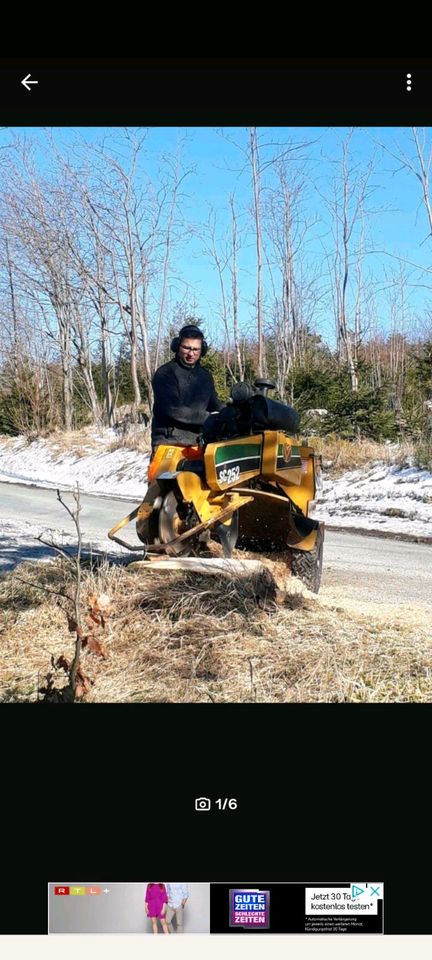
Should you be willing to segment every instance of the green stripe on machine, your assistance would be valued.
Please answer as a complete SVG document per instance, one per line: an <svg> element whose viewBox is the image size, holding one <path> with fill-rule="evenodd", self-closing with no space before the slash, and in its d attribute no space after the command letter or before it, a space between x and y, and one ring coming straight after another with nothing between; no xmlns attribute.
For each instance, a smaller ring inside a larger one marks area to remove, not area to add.
<svg viewBox="0 0 432 960"><path fill-rule="evenodd" d="M261 457L261 444L237 444L239 445L222 446L217 449L215 453L215 463L218 465L240 459L245 459L251 457Z"/></svg>
<svg viewBox="0 0 432 960"><path fill-rule="evenodd" d="M291 452L290 456L294 456L295 457L300 456L300 448L297 446L291 446ZM283 455L283 451L284 445L279 443L278 447L278 451L277 454L279 458Z"/></svg>

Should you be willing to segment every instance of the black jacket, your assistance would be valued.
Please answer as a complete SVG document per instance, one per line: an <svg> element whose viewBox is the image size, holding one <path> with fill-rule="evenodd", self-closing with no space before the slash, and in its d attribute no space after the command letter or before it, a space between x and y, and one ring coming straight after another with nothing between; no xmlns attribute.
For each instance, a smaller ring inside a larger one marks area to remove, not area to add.
<svg viewBox="0 0 432 960"><path fill-rule="evenodd" d="M154 404L152 426L152 441L154 446L167 440L188 445L195 444L209 413L220 410L223 405L218 399L211 374L197 362L192 368L185 366L177 357L157 369L153 378Z"/></svg>

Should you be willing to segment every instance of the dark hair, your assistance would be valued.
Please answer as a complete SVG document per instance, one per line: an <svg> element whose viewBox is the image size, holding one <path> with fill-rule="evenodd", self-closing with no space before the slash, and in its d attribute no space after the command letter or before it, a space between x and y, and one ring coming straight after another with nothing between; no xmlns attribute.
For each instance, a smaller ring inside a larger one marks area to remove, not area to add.
<svg viewBox="0 0 432 960"><path fill-rule="evenodd" d="M159 885L160 889L164 889L164 883L160 883L159 881ZM151 887L154 885L154 882L149 882L148 886Z"/></svg>

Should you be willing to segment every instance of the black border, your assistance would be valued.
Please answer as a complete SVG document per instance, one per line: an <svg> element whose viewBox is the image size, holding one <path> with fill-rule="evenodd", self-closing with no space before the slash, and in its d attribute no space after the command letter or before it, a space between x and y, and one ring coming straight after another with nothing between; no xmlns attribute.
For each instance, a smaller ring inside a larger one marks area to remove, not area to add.
<svg viewBox="0 0 432 960"><path fill-rule="evenodd" d="M214 881L233 875L286 878L379 875L386 885L386 933L432 933L431 913L419 906L420 891L426 892L430 859L430 805L427 772L430 749L430 704L250 704L146 704L57 706L42 704L2 705L3 863L1 933L45 933L46 879L56 875L113 875L136 880L153 867ZM15 125L245 125L393 125L431 122L432 59L360 59L99 59L13 58L0 63L0 123ZM212 812L210 833L206 814L194 813L194 796L238 796L238 812ZM29 71L41 84L28 94L19 82ZM184 841L176 850L174 823L181 822ZM402 78L409 70L413 76L413 92L407 94ZM264 826L260 843L256 840L257 823Z"/></svg>
<svg viewBox="0 0 432 960"><path fill-rule="evenodd" d="M0 123L26 125L48 124L53 125L83 124L107 125L291 125L296 124L379 125L423 123L430 117L432 86L432 58L426 58L98 58L21 58L3 58L0 64ZM28 92L20 81L29 74L39 82ZM412 73L412 91L406 92L406 75Z"/></svg>

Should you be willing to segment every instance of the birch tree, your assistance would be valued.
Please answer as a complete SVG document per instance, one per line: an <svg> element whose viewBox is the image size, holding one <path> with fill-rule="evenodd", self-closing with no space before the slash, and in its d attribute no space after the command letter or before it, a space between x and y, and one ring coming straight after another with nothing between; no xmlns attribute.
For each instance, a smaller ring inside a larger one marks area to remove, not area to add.
<svg viewBox="0 0 432 960"><path fill-rule="evenodd" d="M332 295L335 323L337 351L339 362L347 365L352 391L358 392L358 377L357 360L361 331L362 271L360 266L364 251L363 236L362 230L368 213L367 202L372 190L370 182L373 169L372 159L366 165L350 163L350 149L354 131L352 129L341 145L341 159L337 162L338 173L333 177L330 196L324 198L332 217L331 226L333 241L333 250L330 256L332 283Z"/></svg>

